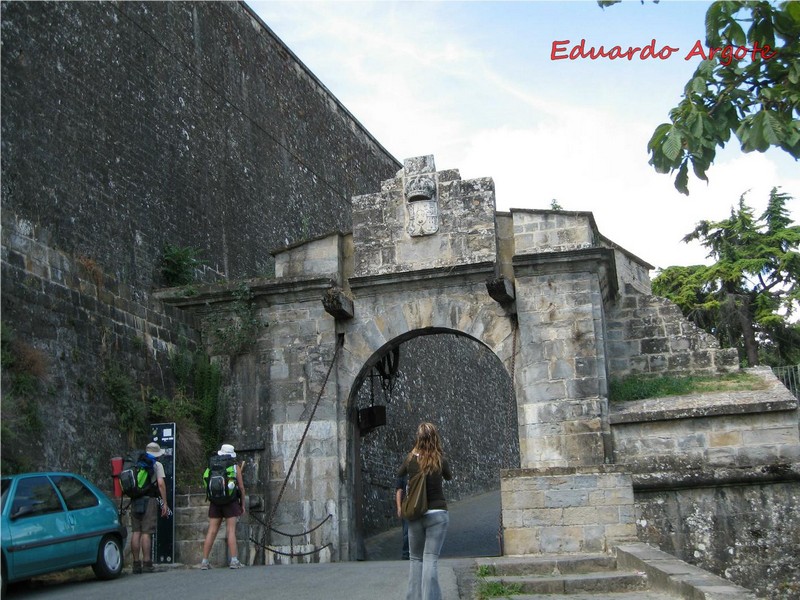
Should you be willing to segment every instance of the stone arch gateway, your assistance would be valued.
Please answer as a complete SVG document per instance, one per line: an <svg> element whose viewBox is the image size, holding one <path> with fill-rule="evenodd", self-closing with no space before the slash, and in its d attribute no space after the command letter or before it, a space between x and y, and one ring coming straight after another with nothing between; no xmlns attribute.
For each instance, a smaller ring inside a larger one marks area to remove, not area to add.
<svg viewBox="0 0 800 600"><path fill-rule="evenodd" d="M192 290L163 290L161 300L192 310L199 319L209 351L227 370L228 387L227 424L230 439L249 453L253 513L272 514L275 531L254 533L274 550L308 555L306 560L350 560L358 558L359 535L354 496L354 440L359 434L351 399L368 369L387 351L411 335L448 331L473 338L493 352L511 376L516 405L520 468L504 471L500 480L506 554L609 550L614 544L636 539L631 475L614 462L608 403L609 371L665 370L669 330L646 340L662 354L643 364L643 332L618 326L620 308L636 296L649 297L649 265L600 235L591 213L554 210L495 211L494 183L488 178L462 180L457 170L436 171L432 155L408 159L394 178L384 181L380 191L352 198L352 232L336 233L275 251L276 277ZM214 349L221 315L234 325L242 320L241 287L247 287L250 315L263 324L250 350L236 358ZM680 365L716 372L737 369L736 353L717 349L711 340L698 336L673 351ZM281 553L267 553L266 561L284 562Z"/></svg>
<svg viewBox="0 0 800 600"><path fill-rule="evenodd" d="M423 421L431 421L439 427L453 473L457 474L447 485L447 501L456 502L500 487L500 468L515 468L519 463L516 406L509 370L492 349L473 337L452 329L427 327L412 330L378 351L362 368L351 389L348 410L357 426L348 440L353 447L351 454L354 494L355 530L367 537L398 526L394 498L395 471L409 450L418 424ZM497 519L500 513L498 495L496 510L493 514L495 528L484 532L485 541L459 551L484 551L487 546L497 550ZM362 550L359 544L358 557L370 560L386 558L384 548L367 543Z"/></svg>

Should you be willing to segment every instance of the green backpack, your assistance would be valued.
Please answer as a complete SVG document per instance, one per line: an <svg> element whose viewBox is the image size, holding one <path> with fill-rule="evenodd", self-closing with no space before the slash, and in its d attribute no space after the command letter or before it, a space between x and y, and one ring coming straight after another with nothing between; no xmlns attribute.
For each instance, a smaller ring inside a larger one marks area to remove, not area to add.
<svg viewBox="0 0 800 600"><path fill-rule="evenodd" d="M132 499L139 498L145 496L158 496L157 482L153 476L154 470L155 459L149 456L146 452L139 450L135 450L125 457L123 461L122 470L119 474L119 480L124 495Z"/></svg>
<svg viewBox="0 0 800 600"><path fill-rule="evenodd" d="M236 466L235 459L229 455L212 455L209 460L209 466L204 470L203 479L206 489L207 498L211 503L222 505L230 503L239 498L239 490L236 475Z"/></svg>

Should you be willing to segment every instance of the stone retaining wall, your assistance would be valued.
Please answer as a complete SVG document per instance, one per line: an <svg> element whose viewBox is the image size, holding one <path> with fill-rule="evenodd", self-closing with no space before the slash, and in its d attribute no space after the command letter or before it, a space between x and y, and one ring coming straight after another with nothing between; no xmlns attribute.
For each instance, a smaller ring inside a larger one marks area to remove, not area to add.
<svg viewBox="0 0 800 600"><path fill-rule="evenodd" d="M634 520L634 500L630 477L623 469L611 465L588 467L555 467L543 469L521 469L504 471L501 480L501 501L503 509L503 555L576 553L581 552L610 552L614 545L637 540Z"/></svg>
<svg viewBox="0 0 800 600"><path fill-rule="evenodd" d="M141 445L144 441L127 439L116 407L103 379L111 367L130 380L131 403L142 402L151 393L168 394L171 380L169 354L181 348L191 352L200 345L193 316L143 296L108 273L105 266L86 256L75 256L55 247L50 229L6 214L2 231L2 310L4 335L39 353L46 367L33 398L35 417L23 412L20 396L10 382L8 369L4 369L3 430L3 464L11 470L71 470L82 473L103 487L111 488L110 457L122 455L130 444Z"/></svg>
<svg viewBox="0 0 800 600"><path fill-rule="evenodd" d="M690 563L726 577L740 585L757 590L761 597L789 600L800 596L800 513L792 509L800 498L800 432L798 428L798 402L767 367L747 370L765 379L765 389L656 399L610 405L610 414L615 462L632 472L638 538Z"/></svg>
<svg viewBox="0 0 800 600"><path fill-rule="evenodd" d="M798 429L798 402L768 368L754 368L746 371L764 379L764 389L749 391L721 392L687 396L680 396L611 404L609 418L612 428L615 464L624 464L637 473L678 472L705 468L779 464L800 462L800 439Z"/></svg>

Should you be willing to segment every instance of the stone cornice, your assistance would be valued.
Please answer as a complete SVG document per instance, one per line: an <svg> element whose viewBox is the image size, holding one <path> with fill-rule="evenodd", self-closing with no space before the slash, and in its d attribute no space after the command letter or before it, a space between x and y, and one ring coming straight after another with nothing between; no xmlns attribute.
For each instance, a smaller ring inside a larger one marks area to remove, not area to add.
<svg viewBox="0 0 800 600"><path fill-rule="evenodd" d="M602 287L607 299L615 297L618 291L618 284L614 254L614 249L599 247L590 247L574 250L515 255L512 259L515 277L526 275L542 275L564 273L576 273L580 272L599 273L606 285Z"/></svg>
<svg viewBox="0 0 800 600"><path fill-rule="evenodd" d="M739 467L721 467L709 466L697 469L683 469L675 471L641 472L632 472L633 487L635 492L653 492L677 489L709 487L718 487L728 485L751 485L781 483L792 481L800 481L800 463L785 463Z"/></svg>
<svg viewBox="0 0 800 600"><path fill-rule="evenodd" d="M154 297L165 304L175 306L186 310L203 309L212 304L235 302L237 293L243 285L247 288L255 301L260 301L270 304L272 297L280 297L281 302L294 301L319 301L327 290L335 285L335 280L329 277L321 277L308 279L300 277L291 277L276 279L253 279L240 282L202 286L190 286L179 288L168 288L154 292Z"/></svg>
<svg viewBox="0 0 800 600"><path fill-rule="evenodd" d="M434 283L436 288L455 286L473 283L479 283L485 286L486 278L495 275L495 263L491 261L485 261L471 264L431 268L413 271L354 277L349 278L349 286L355 295L369 295L373 293L382 293L395 290L416 290L430 288Z"/></svg>
<svg viewBox="0 0 800 600"><path fill-rule="evenodd" d="M630 473L630 467L625 465L609 464L594 465L549 467L536 467L513 469L501 469L501 479L512 479L520 477L559 477L585 475L610 474L626 474Z"/></svg>

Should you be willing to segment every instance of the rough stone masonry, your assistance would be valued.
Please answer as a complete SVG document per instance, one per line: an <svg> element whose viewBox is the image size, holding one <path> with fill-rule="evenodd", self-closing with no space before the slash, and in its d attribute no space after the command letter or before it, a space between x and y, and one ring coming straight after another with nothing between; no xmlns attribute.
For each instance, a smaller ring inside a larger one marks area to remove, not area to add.
<svg viewBox="0 0 800 600"><path fill-rule="evenodd" d="M309 548L331 545L331 560L357 558L363 529L358 484L361 463L359 434L353 403L371 368L390 350L417 336L446 332L468 337L489 348L512 378L516 409L520 469L506 472L502 480L506 551L512 554L607 549L636 537L632 477L624 465L615 465L608 399L610 337L621 347L637 348L638 356L648 356L648 349L669 350L686 372L723 372L737 369L736 356L668 311L647 308L649 265L600 235L590 213L555 211L516 211L495 213L492 179L462 180L456 170L436 171L432 156L408 159L395 178L384 181L379 192L353 198L353 233L329 235L276 253L276 278L252 283L251 290L259 299L262 320L271 324L260 336L258 355L268 360L256 394L240 409L260 418L241 423L242 439L268 438L269 471L265 474L265 502L275 499L305 428L309 401L320 388L338 339L343 344L283 496L275 525L296 531L310 529L332 514L331 524L308 536ZM165 301L188 307L204 307L211 298L222 301L225 292L211 288L190 299L164 296ZM667 372L670 360L632 364L634 351L619 372ZM633 305L647 326L609 329ZM668 345L678 326L685 343ZM495 293L500 280L504 294Z"/></svg>

